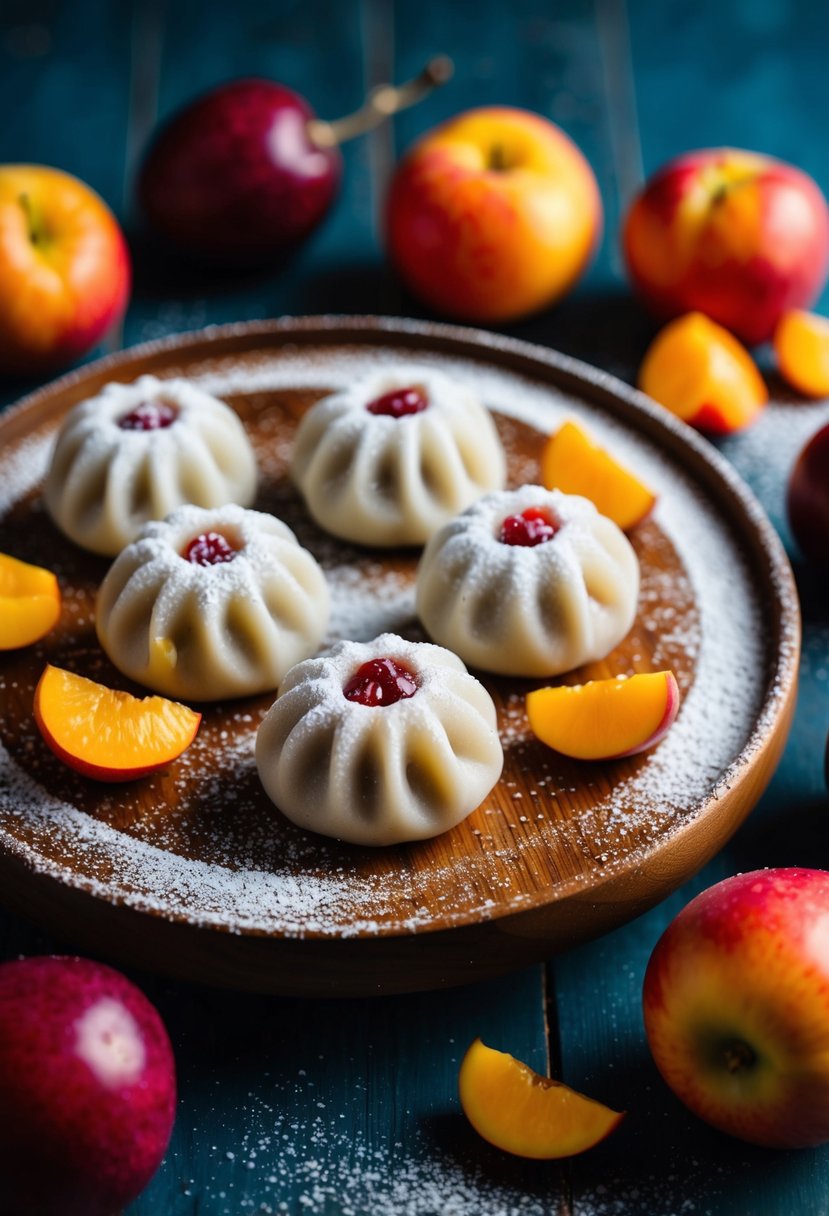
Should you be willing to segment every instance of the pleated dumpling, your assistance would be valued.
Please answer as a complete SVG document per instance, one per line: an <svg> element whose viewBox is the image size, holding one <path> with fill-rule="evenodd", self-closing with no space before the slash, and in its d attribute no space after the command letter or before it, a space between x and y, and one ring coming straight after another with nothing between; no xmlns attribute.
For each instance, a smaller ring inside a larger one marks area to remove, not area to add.
<svg viewBox="0 0 829 1216"><path fill-rule="evenodd" d="M163 521L147 523L140 537L123 550L105 577L97 597L96 624L99 639L110 660L128 677L162 694L184 700L206 701L242 696L276 688L291 666L315 652L324 638L329 616L329 590L320 566L284 523L269 515L230 505L214 509L183 507Z"/></svg>
<svg viewBox="0 0 829 1216"><path fill-rule="evenodd" d="M256 756L260 778L269 797L288 818L303 828L356 844L379 846L433 837L453 827L481 803L501 775L503 756L492 698L455 655L432 644L410 642L386 633L368 643L340 642L329 653L300 663L289 672L257 733Z"/></svg>
<svg viewBox="0 0 829 1216"><path fill-rule="evenodd" d="M491 415L467 387L436 370L415 365L380 370L346 389L318 401L302 418L297 433L291 472L315 521L331 535L370 546L423 545L436 529L483 494L504 486L505 456Z"/></svg>
<svg viewBox="0 0 829 1216"><path fill-rule="evenodd" d="M215 507L233 502L246 507L254 501L257 477L255 455L240 419L228 405L184 379L160 380L148 374L129 384L108 384L99 395L81 402L71 410L59 431L45 485L45 504L57 525L74 543L99 554L114 556L136 537L148 520L162 519L182 504Z"/></svg>
<svg viewBox="0 0 829 1216"><path fill-rule="evenodd" d="M588 499L526 484L518 490L487 495L435 534L425 549L417 573L416 604L421 622L432 639L456 652L468 665L499 674L530 677L553 676L605 657L628 633L635 618L639 586L639 562L629 541L615 523L600 514Z"/></svg>

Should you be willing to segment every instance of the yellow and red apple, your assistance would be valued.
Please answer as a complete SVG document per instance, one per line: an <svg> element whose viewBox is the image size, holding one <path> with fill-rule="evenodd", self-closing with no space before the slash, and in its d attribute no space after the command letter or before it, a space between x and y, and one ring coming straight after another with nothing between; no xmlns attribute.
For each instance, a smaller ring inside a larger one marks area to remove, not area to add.
<svg viewBox="0 0 829 1216"><path fill-rule="evenodd" d="M809 869L787 868L756 871L731 877L702 892L679 913L657 943L646 972L643 994L645 1026L653 1058L668 1085L694 1113L722 1130L753 1143L776 1147L804 1147L829 1141L829 872Z"/></svg>
<svg viewBox="0 0 829 1216"><path fill-rule="evenodd" d="M631 279L647 305L661 318L696 310L706 314L751 345L768 340L785 310L807 307L818 297L829 271L829 207L817 183L797 168L767 156L735 149L724 148L690 152L671 161L651 178L629 208L623 231L624 251Z"/></svg>
<svg viewBox="0 0 829 1216"><path fill-rule="evenodd" d="M463 1110L475 1130L496 1147L518 1156L534 1159L552 1159L568 1157L584 1152L604 1139L620 1125L624 1112L617 1112L549 1077L540 1075L509 1054L490 1048L477 1039L469 1048L462 1063L459 1076L459 1094Z"/></svg>
<svg viewBox="0 0 829 1216"><path fill-rule="evenodd" d="M501 323L547 307L570 289L587 266L602 229L602 207L594 174L580 151L564 132L538 114L508 107L484 107L463 113L423 136L403 159L393 178L387 206L387 247L394 265L411 293L436 312L466 320Z"/></svg>
<svg viewBox="0 0 829 1216"><path fill-rule="evenodd" d="M67 364L94 346L123 314L129 297L131 270L127 246L117 221L99 196L77 178L49 166L0 164L0 374L36 374Z"/></svg>
<svg viewBox="0 0 829 1216"><path fill-rule="evenodd" d="M140 698L126 692L112 689L66 670L48 664L36 687L33 707L35 720L44 740L59 759L82 775L106 782L126 782L160 771L180 756L196 736L202 715L179 703L157 696Z"/></svg>

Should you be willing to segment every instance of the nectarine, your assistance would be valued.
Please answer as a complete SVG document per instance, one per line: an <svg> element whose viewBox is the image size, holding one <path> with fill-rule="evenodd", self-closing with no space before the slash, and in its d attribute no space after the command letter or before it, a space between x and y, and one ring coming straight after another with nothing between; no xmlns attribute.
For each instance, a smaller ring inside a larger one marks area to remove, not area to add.
<svg viewBox="0 0 829 1216"><path fill-rule="evenodd" d="M473 1127L483 1138L504 1151L526 1158L549 1159L568 1157L585 1151L606 1138L621 1122L624 1116L552 1079L537 1073L511 1055L489 1048L477 1038L466 1053L459 1073L459 1091L462 1108Z"/></svg>
<svg viewBox="0 0 829 1216"><path fill-rule="evenodd" d="M558 752L576 759L590 760L615 759L633 755L656 745L665 735L676 718L679 707L679 691L673 672L664 671L592 681L581 685L548 687L535 690L527 694L526 705L531 730L540 740Z"/></svg>
<svg viewBox="0 0 829 1216"><path fill-rule="evenodd" d="M57 579L53 573L5 554L0 554L0 650L13 649L29 645L48 634L59 621L61 610L61 596Z"/></svg>
<svg viewBox="0 0 829 1216"><path fill-rule="evenodd" d="M793 388L807 396L821 398L829 396L829 319L801 310L793 310L784 314L775 331L773 341L780 373Z"/></svg>
<svg viewBox="0 0 829 1216"><path fill-rule="evenodd" d="M36 688L34 702L34 716L45 742L62 761L85 776L108 782L129 781L163 769L183 752L195 738L202 716L185 706L158 696L139 698L122 691L114 690L63 669L47 665Z"/></svg>
<svg viewBox="0 0 829 1216"><path fill-rule="evenodd" d="M747 350L728 331L699 312L694 312L672 321L658 334L647 351L639 371L638 386L646 393L690 425L713 434L726 434L743 428L753 422L767 402L768 394L765 383Z"/></svg>
<svg viewBox="0 0 829 1216"><path fill-rule="evenodd" d="M558 489L566 493L580 495L591 500L602 514L611 519L624 530L630 529L647 517L656 502L655 494L631 472L617 461L606 451L594 443L589 435L574 421L568 419L547 441L541 455L542 484L549 489Z"/></svg>

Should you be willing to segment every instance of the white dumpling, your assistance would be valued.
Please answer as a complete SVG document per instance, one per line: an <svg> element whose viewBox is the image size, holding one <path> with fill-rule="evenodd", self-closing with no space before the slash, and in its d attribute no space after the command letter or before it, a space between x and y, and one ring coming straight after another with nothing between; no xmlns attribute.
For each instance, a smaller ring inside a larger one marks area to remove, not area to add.
<svg viewBox="0 0 829 1216"><path fill-rule="evenodd" d="M149 374L130 384L107 384L99 395L78 404L69 413L58 435L45 485L45 503L57 526L79 546L112 557L137 536L146 521L163 518L178 507L190 503L209 508L231 503L249 506L256 493L257 472L254 453L241 421L228 405L183 379L160 380ZM171 421L151 429L125 429L124 422L149 404L153 409L159 402Z"/></svg>
<svg viewBox="0 0 829 1216"><path fill-rule="evenodd" d="M341 642L325 655L298 664L287 676L257 733L256 756L260 778L269 797L288 818L303 828L352 843L379 846L433 837L456 825L479 805L500 777L503 761L494 705L485 688L469 674L457 656L432 644L408 642L392 634L384 634L368 643ZM347 699L343 690L365 662L384 658L393 660L411 671L418 686L413 695L392 704L366 705Z"/></svg>
<svg viewBox="0 0 829 1216"><path fill-rule="evenodd" d="M283 522L269 515L230 505L219 508L182 507L163 521L147 523L140 537L121 552L101 584L96 609L98 639L111 660L126 676L158 692L178 699L203 701L242 696L276 688L291 666L317 651L327 628L330 604L329 591L321 567ZM231 559L208 565L196 564L183 555L192 541L209 533L216 533L235 551Z"/></svg>
<svg viewBox="0 0 829 1216"><path fill-rule="evenodd" d="M504 486L505 456L491 415L466 386L431 368L402 366L378 371L348 388L316 403L303 417L297 431L291 475L304 496L310 514L320 526L337 537L372 546L422 545L437 528L486 492ZM414 388L427 402L426 408L400 417L371 413L367 406L393 392Z"/></svg>
<svg viewBox="0 0 829 1216"><path fill-rule="evenodd" d="M636 554L622 531L587 499L527 484L518 490L488 495L439 531L426 546L417 572L416 605L421 622L432 639L456 652L470 666L501 674L531 677L554 676L606 656L630 630L636 614L640 572ZM500 541L503 520L532 508L546 512L559 528L552 539L526 547Z"/></svg>

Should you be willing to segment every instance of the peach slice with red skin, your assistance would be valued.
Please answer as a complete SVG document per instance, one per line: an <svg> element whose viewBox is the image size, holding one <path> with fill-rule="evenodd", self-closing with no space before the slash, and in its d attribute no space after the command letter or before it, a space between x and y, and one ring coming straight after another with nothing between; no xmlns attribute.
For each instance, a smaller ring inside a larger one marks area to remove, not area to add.
<svg viewBox="0 0 829 1216"><path fill-rule="evenodd" d="M712 434L727 434L746 427L756 419L769 398L765 383L749 353L731 333L697 311L678 318L663 328L650 345L640 368L638 382L639 388L688 424Z"/></svg>
<svg viewBox="0 0 829 1216"><path fill-rule="evenodd" d="M593 441L589 434L572 420L568 420L546 440L541 457L541 482L547 489L558 489L565 493L580 495L592 501L599 511L624 530L631 529L649 515L656 501L656 495L631 472Z"/></svg>
<svg viewBox="0 0 829 1216"><path fill-rule="evenodd" d="M622 1121L624 1113L616 1112L557 1081L537 1073L511 1055L489 1048L477 1038L466 1053L459 1073L459 1094L463 1110L475 1130L493 1145L514 1155L535 1159L550 1159L568 1157L584 1152L606 1138Z"/></svg>
<svg viewBox="0 0 829 1216"><path fill-rule="evenodd" d="M526 705L531 730L540 740L561 754L580 760L619 759L637 754L656 745L664 737L677 716L680 699L677 682L671 670L592 681L581 685L540 688L527 694Z"/></svg>
<svg viewBox="0 0 829 1216"><path fill-rule="evenodd" d="M106 782L125 782L157 772L179 757L195 738L202 716L185 706L158 696L141 698L105 686L55 666L47 665L36 688L34 702L34 716L45 742L62 761L82 775Z"/></svg>
<svg viewBox="0 0 829 1216"><path fill-rule="evenodd" d="M61 596L57 578L52 572L4 554L0 554L0 650L18 649L38 641L53 629L59 620L61 611Z"/></svg>
<svg viewBox="0 0 829 1216"><path fill-rule="evenodd" d="M773 343L781 375L796 390L806 396L820 398L829 396L829 319L803 310L791 310L783 315L774 333Z"/></svg>

